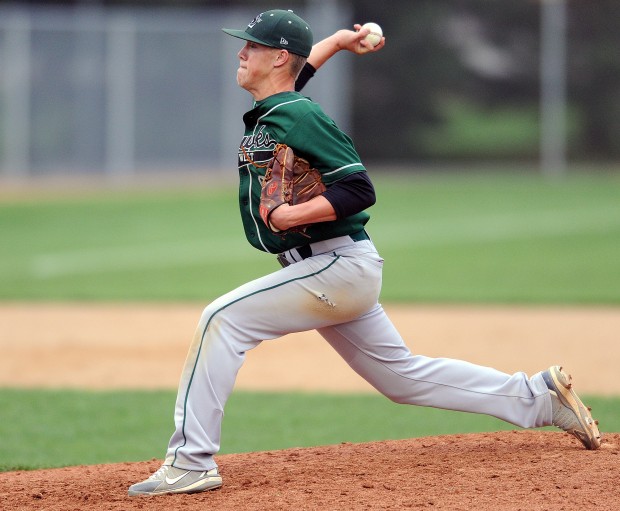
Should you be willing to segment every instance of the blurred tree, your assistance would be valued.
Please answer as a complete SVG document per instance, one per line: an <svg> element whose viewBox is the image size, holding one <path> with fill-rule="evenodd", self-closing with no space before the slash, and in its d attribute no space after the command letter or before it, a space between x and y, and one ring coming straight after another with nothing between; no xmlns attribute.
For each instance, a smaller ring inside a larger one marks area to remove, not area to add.
<svg viewBox="0 0 620 511"><path fill-rule="evenodd" d="M521 2L489 0L392 0L388 3L371 0L350 0L355 19L343 21L343 25L356 21L375 21L383 27L389 44L380 54L354 60L355 69L353 134L360 151L365 157L398 160L421 159L438 156L427 144L450 120L446 103L462 103L483 113L508 106L508 110L537 109L539 100L540 2L546 0L528 0ZM620 59L616 56L620 45L620 19L617 0L598 0L594 2L566 0L568 4L568 91L571 111L578 122L569 145L573 157L608 159L620 157ZM257 9L272 8L298 8L311 0L127 0L50 0L38 2L52 4L167 6L182 7L255 5ZM536 147L528 147L520 156L536 157ZM460 156L453 151L449 155Z"/></svg>
<svg viewBox="0 0 620 511"><path fill-rule="evenodd" d="M443 105L448 100L476 105L483 112L499 108L528 109L533 112L538 108L540 80L540 1L506 2L483 0L393 0L388 7L373 0L354 1L355 20L375 21L383 26L388 39L388 47L380 54L366 59L356 59L354 134L361 151L374 158L421 159L429 156L428 135L448 120ZM620 43L620 19L617 15L617 0L599 0L595 2L568 0L568 46L567 57L569 106L578 122L569 147L573 157L611 159L620 157L620 59L616 56ZM537 157L536 146L522 153L523 157Z"/></svg>
<svg viewBox="0 0 620 511"><path fill-rule="evenodd" d="M392 1L388 10L383 3L370 0L363 0L354 2L354 19L361 23L372 21L382 26L388 42L385 49L380 53L355 60L354 101L354 139L362 156L405 161L410 157L425 157L425 148L418 135L430 126L435 126L442 121L439 106L441 97L454 92L457 79L462 70L455 52L449 46L442 34L441 22L449 13L449 0L422 0L414 2Z"/></svg>
<svg viewBox="0 0 620 511"><path fill-rule="evenodd" d="M450 14L449 29L446 34L459 55L459 59L467 71L462 92L484 104L493 105L506 102L520 104L527 102L537 101L539 88L539 7L537 2L505 2L482 0L455 0Z"/></svg>
<svg viewBox="0 0 620 511"><path fill-rule="evenodd" d="M567 79L570 108L574 111L579 122L578 131L571 146L572 156L577 157L610 159L620 157L620 59L616 56L620 43L620 18L617 14L618 5L616 0L600 0L596 2L584 2L576 0L567 0L568 18ZM476 71L475 67L469 67L479 91L483 91L489 101L538 102L539 72L539 50L540 32L539 19L540 1L515 3L509 2L491 2L484 0L468 0L460 2L460 8L466 17L473 15L482 27L484 37L499 52L504 52L506 56L507 72L504 77L490 75Z"/></svg>
<svg viewBox="0 0 620 511"><path fill-rule="evenodd" d="M536 103L538 93L538 44L537 7L534 3L491 2L487 0L424 0L413 2L404 0L391 2L389 10L372 0L355 1L355 19L376 21L383 26L388 39L386 49L369 63L356 59L355 138L361 151L377 158L391 156L402 160L413 158L418 160L437 156L430 146L441 147L441 139L429 145L429 137L441 137L441 125L447 122L446 102L460 102L473 104L480 109L493 109L499 105ZM384 126L376 126L383 119ZM454 157L464 156L451 152Z"/></svg>
<svg viewBox="0 0 620 511"><path fill-rule="evenodd" d="M569 46L568 51L570 68L569 89L571 100L578 108L583 126L583 138L579 149L590 158L610 159L620 157L620 59L617 52L620 47L620 19L617 0L597 0L597 2L583 2L574 0L569 3Z"/></svg>

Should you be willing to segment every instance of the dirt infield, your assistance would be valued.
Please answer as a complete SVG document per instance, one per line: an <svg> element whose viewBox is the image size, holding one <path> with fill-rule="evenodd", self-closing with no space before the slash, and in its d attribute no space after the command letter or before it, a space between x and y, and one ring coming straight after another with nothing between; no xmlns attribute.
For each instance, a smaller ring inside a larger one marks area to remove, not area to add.
<svg viewBox="0 0 620 511"><path fill-rule="evenodd" d="M573 438L561 433L529 432L496 433L481 435L460 435L360 444L345 444L308 449L300 449L221 456L218 461L224 478L223 489L201 494L152 497L127 497L128 485L144 478L159 467L159 461L80 467L0 474L0 500L3 509L61 511L84 509L99 511L168 510L173 509L187 510L273 511L278 510L366 510L439 509L468 511L537 510L620 510L620 493L617 486L620 434L609 435L599 451L584 451Z"/></svg>
<svg viewBox="0 0 620 511"><path fill-rule="evenodd" d="M574 438L560 432L522 431L430 437L417 439L219 456L218 460L224 479L224 488L210 493L149 498L126 497L127 487L158 469L160 460L0 474L0 510L164 510L353 510L380 509L519 510L620 509L620 492L617 485L620 448L620 434L605 434L600 451L585 451ZM0 386L24 387L141 388L175 387L201 305L35 305L7 304L0 307ZM511 372L522 370L530 374L554 363L564 364L573 374L582 393L620 394L617 370L620 309L469 307L417 307L388 307L388 312L414 353L460 358ZM268 342L249 354L236 388L356 391L370 390L315 333L290 335L281 340Z"/></svg>
<svg viewBox="0 0 620 511"><path fill-rule="evenodd" d="M176 388L186 353L203 306L199 304L2 304L0 309L0 386L23 387L65 387L103 389L116 388ZM581 394L620 395L620 384L616 363L619 357L620 308L420 306L388 306L386 310L414 354L462 359L508 372L522 371L532 374L553 364L563 364L578 382ZM345 392L374 391L367 383L355 374L315 332L288 335L281 339L265 342L257 349L250 351L237 379L237 389L330 391Z"/></svg>

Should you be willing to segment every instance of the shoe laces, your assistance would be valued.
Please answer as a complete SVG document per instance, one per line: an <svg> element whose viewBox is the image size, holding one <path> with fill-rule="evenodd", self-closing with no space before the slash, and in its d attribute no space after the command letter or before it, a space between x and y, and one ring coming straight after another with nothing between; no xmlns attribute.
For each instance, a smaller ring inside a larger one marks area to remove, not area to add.
<svg viewBox="0 0 620 511"><path fill-rule="evenodd" d="M166 474L169 468L169 465L162 465L160 468L149 477L149 480L161 480Z"/></svg>

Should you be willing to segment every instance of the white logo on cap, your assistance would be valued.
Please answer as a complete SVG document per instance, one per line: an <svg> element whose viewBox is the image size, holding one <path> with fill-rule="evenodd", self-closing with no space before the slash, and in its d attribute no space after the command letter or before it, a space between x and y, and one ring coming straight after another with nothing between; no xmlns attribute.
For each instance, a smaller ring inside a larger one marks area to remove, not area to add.
<svg viewBox="0 0 620 511"><path fill-rule="evenodd" d="M255 17L248 25L248 28L251 28L262 21L262 17L263 13L261 13Z"/></svg>
<svg viewBox="0 0 620 511"><path fill-rule="evenodd" d="M284 45L288 45L289 44L287 40L285 38L281 37L280 44Z"/></svg>

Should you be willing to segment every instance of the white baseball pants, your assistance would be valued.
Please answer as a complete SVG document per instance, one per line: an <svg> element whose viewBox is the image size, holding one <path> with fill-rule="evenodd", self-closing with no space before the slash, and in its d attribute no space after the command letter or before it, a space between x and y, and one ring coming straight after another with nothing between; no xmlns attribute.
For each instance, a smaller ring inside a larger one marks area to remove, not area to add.
<svg viewBox="0 0 620 511"><path fill-rule="evenodd" d="M354 370L383 394L395 402L491 415L518 426L527 428L551 425L551 397L540 373L530 378L521 372L511 375L489 368L457 360L426 357L412 354L378 302L381 285L383 261L371 241L353 242L348 236L313 245L314 255L320 247L325 251L246 284L213 301L202 314L186 360L179 386L175 410L175 429L168 447L165 463L187 470L207 470L217 466L213 456L219 451L221 423L226 402L233 389L237 373L243 363L247 351L256 347L264 340L274 339L288 333L316 329Z"/></svg>

